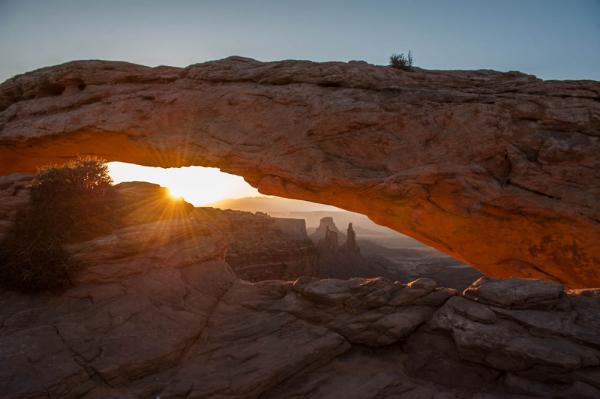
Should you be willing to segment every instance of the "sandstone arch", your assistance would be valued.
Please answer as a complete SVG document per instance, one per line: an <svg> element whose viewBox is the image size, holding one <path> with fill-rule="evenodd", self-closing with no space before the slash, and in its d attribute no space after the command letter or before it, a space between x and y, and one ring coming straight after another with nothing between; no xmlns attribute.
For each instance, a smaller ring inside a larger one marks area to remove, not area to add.
<svg viewBox="0 0 600 399"><path fill-rule="evenodd" d="M233 57L183 68L163 67L152 68L120 62L80 61L46 68L12 78L0 85L0 174L33 170L36 166L67 159L83 153L98 154L112 160L167 167L190 165L214 166L241 176L264 193L331 204L365 214L378 223L403 232L468 263L491 276L527 276L556 279L572 287L600 286L600 81L544 81L517 72L471 71L403 71L360 63L318 63L295 61L264 63L249 59Z"/></svg>

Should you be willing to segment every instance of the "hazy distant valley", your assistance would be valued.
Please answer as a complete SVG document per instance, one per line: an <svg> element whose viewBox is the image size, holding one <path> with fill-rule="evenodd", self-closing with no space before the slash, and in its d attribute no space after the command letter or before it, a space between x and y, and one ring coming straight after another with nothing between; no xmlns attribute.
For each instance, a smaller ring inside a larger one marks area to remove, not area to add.
<svg viewBox="0 0 600 399"><path fill-rule="evenodd" d="M262 212L276 218L289 218L306 220L307 235L313 239L314 244L318 244L318 239L314 235L323 218L332 217L336 227L342 233L339 238L340 246L345 238L344 233L349 223L353 224L361 256L349 257L338 256L325 263L321 262L318 275L323 278L382 277L405 282L421 277L431 277L441 285L452 288L464 289L481 275L477 270L411 238L385 227L376 224L363 215L320 204L275 197L248 197L220 201L210 205L216 208L237 210L255 213Z"/></svg>

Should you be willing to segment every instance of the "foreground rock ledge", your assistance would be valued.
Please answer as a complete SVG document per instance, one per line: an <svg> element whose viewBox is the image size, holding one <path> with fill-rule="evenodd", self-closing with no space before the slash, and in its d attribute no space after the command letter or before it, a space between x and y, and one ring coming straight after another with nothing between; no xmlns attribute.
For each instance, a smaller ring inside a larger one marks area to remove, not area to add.
<svg viewBox="0 0 600 399"><path fill-rule="evenodd" d="M184 240L162 242L145 254L147 260L113 248L107 236L80 245L77 254L85 257L90 267L79 274L77 285L61 295L26 295L0 291L0 390L3 398L19 399L30 398L281 398L300 397L323 398L518 398L543 397L596 399L600 396L600 290L565 291L559 283L530 280L502 280L481 278L460 296L455 290L438 287L432 279L419 279L407 285L382 279L320 280L306 277L293 281L269 281L250 283L237 279L220 255L214 240L199 226L187 232L193 240L206 241L202 252L213 259L198 259ZM134 238L117 230L125 245L137 245ZM139 230L155 231L154 222L138 226ZM92 248L105 254L100 259L92 256ZM162 222L176 230L177 220Z"/></svg>
<svg viewBox="0 0 600 399"><path fill-rule="evenodd" d="M470 264L489 276L520 276L559 280L571 287L600 287L600 142L600 82L588 81L544 81L518 72L470 71L403 71L356 62L344 63L318 63L295 61L265 63L234 57L184 68L162 67L152 68L120 62L82 61L46 68L15 77L0 85L0 174L30 171L41 165L65 160L80 154L96 154L112 160L167 167L190 165L214 166L241 176L264 193L325 203L368 215L372 220L413 237Z"/></svg>

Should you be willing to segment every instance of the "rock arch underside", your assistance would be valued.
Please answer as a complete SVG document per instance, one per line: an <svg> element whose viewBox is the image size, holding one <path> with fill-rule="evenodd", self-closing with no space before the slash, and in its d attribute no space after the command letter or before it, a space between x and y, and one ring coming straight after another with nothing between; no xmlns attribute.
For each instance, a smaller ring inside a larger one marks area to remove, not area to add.
<svg viewBox="0 0 600 399"><path fill-rule="evenodd" d="M81 154L95 154L110 160L165 167L209 166L242 176L263 193L330 204L367 215L375 222L402 232L474 266L487 275L499 277L516 276L559 280L571 287L599 287L600 277L600 81L545 81L517 72L400 70L363 63L288 61L264 63L244 58L233 58L184 67L148 67L121 62L79 61L41 69L14 77L0 85L0 173L29 172L42 165L63 161Z"/></svg>

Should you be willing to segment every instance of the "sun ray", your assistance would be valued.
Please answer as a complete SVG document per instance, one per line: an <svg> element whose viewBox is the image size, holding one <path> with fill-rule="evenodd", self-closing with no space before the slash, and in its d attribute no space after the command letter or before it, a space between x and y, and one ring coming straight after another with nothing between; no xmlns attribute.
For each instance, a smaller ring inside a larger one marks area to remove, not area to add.
<svg viewBox="0 0 600 399"><path fill-rule="evenodd" d="M196 206L204 206L228 198L236 198L252 196L263 196L256 189L252 187L241 177L222 172L216 168L194 167L171 168L145 167L137 165L117 162L111 162L108 167L115 183L127 181L145 181L155 183L168 188L173 197L180 197Z"/></svg>

